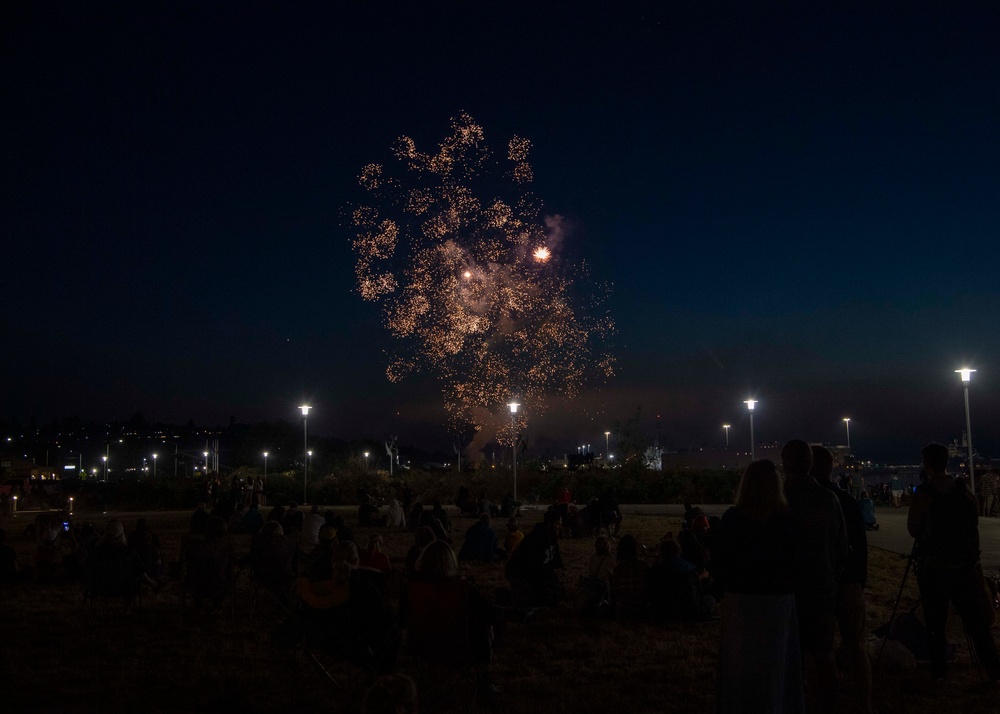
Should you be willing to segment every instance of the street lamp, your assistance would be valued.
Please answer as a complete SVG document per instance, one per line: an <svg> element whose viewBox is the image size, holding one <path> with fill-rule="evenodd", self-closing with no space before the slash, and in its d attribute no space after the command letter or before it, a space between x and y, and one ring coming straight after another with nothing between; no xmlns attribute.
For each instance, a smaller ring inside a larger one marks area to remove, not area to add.
<svg viewBox="0 0 1000 714"><path fill-rule="evenodd" d="M108 479L108 455L103 455L102 459L104 463L104 479L106 483Z"/></svg>
<svg viewBox="0 0 1000 714"><path fill-rule="evenodd" d="M365 471L369 470L368 469L368 463L369 453L371 452L364 452L365 464Z"/></svg>
<svg viewBox="0 0 1000 714"><path fill-rule="evenodd" d="M729 447L729 431L732 425L728 424L723 424L722 427L725 431L726 445L727 450Z"/></svg>
<svg viewBox="0 0 1000 714"><path fill-rule="evenodd" d="M517 448L516 419L516 414L520 404L516 402L511 402L507 405L511 411L512 434L512 464L513 486L513 497L516 503L517 495L517 474L516 467L517 463L516 454Z"/></svg>
<svg viewBox="0 0 1000 714"><path fill-rule="evenodd" d="M964 386L966 425L968 455L970 479L970 485L973 493L975 493L975 486L973 448L971 436L971 426L969 402L969 387L971 379L971 374L976 371L975 369L963 368L954 371L961 375L961 379Z"/></svg>
<svg viewBox="0 0 1000 714"><path fill-rule="evenodd" d="M753 425L753 418L755 406L757 400L750 399L744 401L748 408L750 421L751 458L751 461L755 460L755 449Z"/></svg>
<svg viewBox="0 0 1000 714"><path fill-rule="evenodd" d="M207 475L209 471L209 467L208 462L209 453L208 451L204 451L203 453L205 461L205 466L204 471L206 475Z"/></svg>
<svg viewBox="0 0 1000 714"><path fill-rule="evenodd" d="M266 479L267 473L267 463L268 453L266 450L264 453L263 451L264 463L264 479Z"/></svg>
<svg viewBox="0 0 1000 714"><path fill-rule="evenodd" d="M305 455L304 462L304 475L303 498L303 505L307 502L308 465L308 451L307 428L307 419L311 406L303 405L299 407L303 416L304 438L304 451Z"/></svg>
<svg viewBox="0 0 1000 714"><path fill-rule="evenodd" d="M848 455L850 455L851 448L850 441L850 431L849 426L850 418L843 418L844 423L846 428L847 442Z"/></svg>
<svg viewBox="0 0 1000 714"><path fill-rule="evenodd" d="M604 434L606 438L606 444L605 459L607 460L609 457L609 443L610 431L605 431Z"/></svg>
<svg viewBox="0 0 1000 714"><path fill-rule="evenodd" d="M152 455L154 468L154 479L156 478L157 472L157 453L153 453Z"/></svg>

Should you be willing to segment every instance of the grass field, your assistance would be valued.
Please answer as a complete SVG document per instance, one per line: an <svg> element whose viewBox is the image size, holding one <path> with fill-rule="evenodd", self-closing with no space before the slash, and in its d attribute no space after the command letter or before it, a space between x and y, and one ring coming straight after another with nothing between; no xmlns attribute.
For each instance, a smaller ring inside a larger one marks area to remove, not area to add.
<svg viewBox="0 0 1000 714"><path fill-rule="evenodd" d="M249 575L242 575L237 587L235 617L227 606L218 615L181 618L177 587L171 585L157 595L146 593L141 606L126 614L119 603L103 602L85 607L80 583L42 584L31 582L2 591L2 711L63 712L218 712L353 711L364 686L360 680L342 691L315 674L313 666L298 652L274 652L269 639L282 614L268 602L249 619ZM500 712L710 712L714 709L715 671L719 634L718 623L656 626L608 621L581 621L570 604L541 614L531 625L509 624L498 636L494 658L493 679L504 688L493 709ZM981 685L959 628L951 636L960 645L958 659L945 683L934 683L923 670L875 671L875 701L878 712L996 712L1000 707L1000 692ZM872 549L867 597L869 630L888 619L906 563L898 554ZM113 514L131 530L137 517L146 517L161 539L165 560L176 560L189 516L187 512L97 514L89 519L100 528ZM678 531L678 518L626 515L624 530L652 548L667 531ZM568 589L573 590L593 548L590 540L565 538L561 541ZM33 543L21 537L31 513L0 521L23 564L33 561ZM489 596L505 585L502 566L461 565ZM400 569L413 537L408 532L386 533L386 551ZM456 550L472 520L454 517ZM911 578L903 595L903 609L917 602L916 587ZM355 527L354 509L343 509L360 542L371 530ZM233 535L237 555L249 551L249 536ZM413 660L402 654L398 670L416 676ZM457 704L425 706L423 711L462 711ZM532 511L521 519L525 532L542 514ZM845 689L838 711L855 711ZM333 672L346 680L351 668L334 662Z"/></svg>

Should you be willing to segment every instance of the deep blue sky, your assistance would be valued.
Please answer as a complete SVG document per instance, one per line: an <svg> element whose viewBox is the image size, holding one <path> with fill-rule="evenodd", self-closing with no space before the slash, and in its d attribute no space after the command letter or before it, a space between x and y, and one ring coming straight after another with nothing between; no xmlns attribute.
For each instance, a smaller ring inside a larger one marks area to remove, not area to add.
<svg viewBox="0 0 1000 714"><path fill-rule="evenodd" d="M843 441L843 416L850 416L855 451L877 459L912 459L923 441L956 439L964 426L961 386L951 370L968 362L979 369L972 390L974 438L985 452L1000 456L1000 346L996 248L1000 219L1000 15L988 2L930 10L917 2L859 9L852 3L803 3L781 12L758 3L406 3L7 3L0 8L3 281L0 392L5 417L116 419L141 409L148 420L222 422L295 417L298 402L313 401L316 429L345 438L399 433L402 442L450 442L434 384L391 385L384 379L386 336L378 309L353 293L353 260L340 208L360 196L355 177L363 164L388 159L392 140L406 133L429 149L447 134L449 116L468 110L499 146L514 133L532 139L537 195L575 226L567 249L613 283L618 376L530 424L536 443L558 451L591 441L641 406L649 419L660 413L664 445L722 444L722 422L733 423L733 441L748 439L743 398L761 399L755 423L759 438Z"/></svg>

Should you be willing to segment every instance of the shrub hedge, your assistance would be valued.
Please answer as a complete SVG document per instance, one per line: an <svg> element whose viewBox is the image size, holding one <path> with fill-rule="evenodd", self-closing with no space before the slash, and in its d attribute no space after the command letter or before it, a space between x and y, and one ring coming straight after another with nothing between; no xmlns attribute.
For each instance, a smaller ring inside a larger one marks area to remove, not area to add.
<svg viewBox="0 0 1000 714"><path fill-rule="evenodd" d="M649 470L636 463L611 470L552 471L534 468L529 464L517 473L517 497L522 502L550 503L561 486L568 487L576 503L584 503L612 487L620 503L731 503L740 477L737 472L721 470L676 473ZM363 490L378 499L388 499L408 488L416 498L427 505L438 499L445 504L454 503L459 487L464 484L475 496L484 493L496 503L506 494L514 491L512 473L507 469L482 468L476 471L398 471L391 477L387 471L367 471L360 467L348 467L331 474L310 476L307 502L328 505L358 504L358 493ZM121 510L137 510L191 508L206 497L206 481L201 478L180 479L143 477L110 484L101 492L101 504ZM269 505L303 500L302 475L297 472L268 473L267 492ZM244 478L258 474L256 470L243 467L223 477L221 491L227 494L233 474Z"/></svg>

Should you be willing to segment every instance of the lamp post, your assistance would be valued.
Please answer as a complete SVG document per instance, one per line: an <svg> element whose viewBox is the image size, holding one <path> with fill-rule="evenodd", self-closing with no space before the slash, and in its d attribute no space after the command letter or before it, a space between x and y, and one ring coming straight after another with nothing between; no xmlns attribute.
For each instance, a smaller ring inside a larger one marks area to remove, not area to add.
<svg viewBox="0 0 1000 714"><path fill-rule="evenodd" d="M208 461L209 453L208 451L204 451L203 453L205 461L205 465L204 472L207 475L209 471Z"/></svg>
<svg viewBox="0 0 1000 714"><path fill-rule="evenodd" d="M513 486L513 497L516 502L517 496L517 455L516 453L517 449L516 416L518 408L521 404L511 401L508 405L511 414L512 434L512 464Z"/></svg>
<svg viewBox="0 0 1000 714"><path fill-rule="evenodd" d="M369 453L371 452L364 452L365 464L365 469L366 473L368 469L368 463Z"/></svg>
<svg viewBox="0 0 1000 714"><path fill-rule="evenodd" d="M263 451L264 463L264 479L266 479L267 473L267 463L268 453L270 452L265 451L264 453Z"/></svg>
<svg viewBox="0 0 1000 714"><path fill-rule="evenodd" d="M961 375L961 379L964 387L967 441L969 468L971 490L975 495L975 486L974 465L973 448L971 436L971 425L969 401L969 387L971 380L971 374L976 371L975 369L963 368L954 371Z"/></svg>
<svg viewBox="0 0 1000 714"><path fill-rule="evenodd" d="M729 431L732 425L728 424L723 424L722 427L725 430L726 447L728 450L729 446Z"/></svg>
<svg viewBox="0 0 1000 714"><path fill-rule="evenodd" d="M750 399L743 402L748 406L750 425L751 456L751 461L755 460L755 445L754 441L753 418L755 406L757 400Z"/></svg>
<svg viewBox="0 0 1000 714"><path fill-rule="evenodd" d="M606 438L606 443L605 460L607 461L609 457L609 443L610 431L605 431L604 434Z"/></svg>
<svg viewBox="0 0 1000 714"><path fill-rule="evenodd" d="M303 498L303 504L307 503L308 464L308 451L307 428L307 419L311 406L303 405L299 407L303 416L304 438L304 475Z"/></svg>
<svg viewBox="0 0 1000 714"><path fill-rule="evenodd" d="M108 478L108 455L103 455L102 459L104 463L104 481L107 482Z"/></svg>
<svg viewBox="0 0 1000 714"><path fill-rule="evenodd" d="M850 439L850 431L849 426L850 418L843 418L844 424L845 422L847 441L848 455L850 455L851 448Z"/></svg>
<svg viewBox="0 0 1000 714"><path fill-rule="evenodd" d="M157 472L157 453L152 454L154 469L153 468L154 473L154 479L156 478Z"/></svg>

